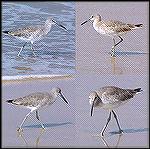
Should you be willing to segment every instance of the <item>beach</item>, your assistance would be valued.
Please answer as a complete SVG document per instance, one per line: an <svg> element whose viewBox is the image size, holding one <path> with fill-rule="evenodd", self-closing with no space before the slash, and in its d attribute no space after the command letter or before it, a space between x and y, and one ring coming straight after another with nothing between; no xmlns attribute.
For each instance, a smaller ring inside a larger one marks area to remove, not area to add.
<svg viewBox="0 0 150 149"><path fill-rule="evenodd" d="M90 92L99 88L105 85L112 85L124 88L128 87L132 89L136 88L141 87L143 91L132 99L126 104L122 106L115 110L119 118L121 126L124 132L119 142L118 147L144 147L148 145L148 89L147 85L148 77L135 75L134 76L130 75L126 76L119 76L109 75L104 77L92 73L88 74L80 73L71 78L39 80L22 81L14 82L3 84L2 89L2 127L3 125L2 134L3 134L2 143L3 147L36 147L34 146L43 147L105 147L104 143L100 136L101 130L105 124L108 114L108 110L98 109L95 108L94 113L92 118L90 115L90 109L91 107L89 103L88 98ZM48 91L57 86L61 88L64 95L69 102L69 105L58 99L54 104L50 106L45 109L44 108L40 110L40 116L43 123L46 129L42 134L40 126L41 127L35 117L35 113L32 113L24 125L22 135L18 136L17 129L25 115L29 112L29 109L21 108L8 104L5 100L14 98L21 97L33 92ZM109 146L115 146L120 135L114 135L110 133L118 130L118 128L113 118L112 118L104 138ZM130 140L134 138L133 142Z"/></svg>
<svg viewBox="0 0 150 149"><path fill-rule="evenodd" d="M149 79L148 64L149 60L148 35L148 16L147 18L148 7L147 2L85 2L76 2L76 17L75 42L76 46L75 73L59 74L58 75L54 74L32 76L28 75L23 77L14 76L17 77L14 79L4 76L2 83L2 147L29 147L60 148L64 147L69 148L74 147L79 148L104 148L126 147L135 148L148 148L149 142L149 85L148 83ZM141 88L142 92L136 95L125 104L115 109L114 110L118 116L119 122L123 131L122 135L116 134L118 127L113 115L103 138L99 135L106 122L110 111L99 108L94 108L93 116L90 116L91 105L89 103L89 93L96 90L104 86L115 86L126 89L132 89ZM35 92L48 92L55 87L60 87L69 104L67 104L58 98L55 103L45 108L44 107L39 110L41 119L46 129L42 131L41 126L35 116L35 112L32 113L26 121L23 127L23 132L19 134L16 130L25 116L30 110L28 109L18 107L7 103L6 100L22 97ZM127 34L123 37L124 41L116 47L116 56L111 58L110 53L113 40L109 37L100 35L94 30L91 21L82 26L81 23L86 20L95 13L100 13L104 19L115 19L126 22L133 23L143 23L144 27L133 32Z"/></svg>

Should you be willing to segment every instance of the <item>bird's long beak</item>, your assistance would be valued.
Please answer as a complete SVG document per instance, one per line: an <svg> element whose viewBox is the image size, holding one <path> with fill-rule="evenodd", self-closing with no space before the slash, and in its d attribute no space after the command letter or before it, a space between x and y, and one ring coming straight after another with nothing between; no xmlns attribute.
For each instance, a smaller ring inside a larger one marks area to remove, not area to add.
<svg viewBox="0 0 150 149"><path fill-rule="evenodd" d="M53 20L51 21L60 27L67 31L66 27L65 27L59 23L57 23L57 22Z"/></svg>
<svg viewBox="0 0 150 149"><path fill-rule="evenodd" d="M91 18L89 18L89 19L85 21L82 23L80 24L83 25L88 22L89 22Z"/></svg>
<svg viewBox="0 0 150 149"><path fill-rule="evenodd" d="M91 117L93 115L94 105L94 101L93 101L91 109Z"/></svg>
<svg viewBox="0 0 150 149"><path fill-rule="evenodd" d="M61 93L60 92L59 97L64 100L67 104L69 104L65 97L61 94L63 93Z"/></svg>

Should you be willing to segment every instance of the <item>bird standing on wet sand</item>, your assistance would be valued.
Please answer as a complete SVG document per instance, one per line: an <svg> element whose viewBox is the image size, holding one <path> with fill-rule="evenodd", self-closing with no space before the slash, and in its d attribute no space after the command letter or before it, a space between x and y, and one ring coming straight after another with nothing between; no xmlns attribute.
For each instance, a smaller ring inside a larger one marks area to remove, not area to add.
<svg viewBox="0 0 150 149"><path fill-rule="evenodd" d="M68 102L63 95L60 88L54 88L49 92L51 93L46 92L42 92L34 93L28 95L20 98L8 100L5 102L7 102L20 107L24 107L30 109L31 111L26 115L18 129L18 131L22 130L22 126L29 115L34 111L36 111L36 117L40 122L41 125L43 129L45 128L41 121L40 120L38 113L38 109L52 104L55 102L57 97L61 98L62 99L68 104Z"/></svg>
<svg viewBox="0 0 150 149"><path fill-rule="evenodd" d="M16 29L12 31L1 31L4 33L12 36L20 40L25 41L25 43L21 48L21 49L18 54L19 57L20 55L20 54L23 49L28 42L32 43L31 44L31 49L34 56L36 56L34 52L33 45L34 42L39 40L43 38L45 37L43 36L46 36L51 29L52 24L56 24L57 25L65 30L68 30L64 26L58 23L49 17L48 17L44 25L36 26L30 26L22 28Z"/></svg>
<svg viewBox="0 0 150 149"><path fill-rule="evenodd" d="M100 15L98 14L94 15L93 15L87 20L80 24L82 25L88 22L89 21L93 21L93 26L94 28L98 33L106 35L112 37L114 44L112 47L111 54L113 57L115 54L115 47L124 40L123 39L121 36L122 35L126 33L135 29L141 28L144 25L142 24L132 24L124 23L120 21L111 20L107 22L106 22L102 20ZM120 39L120 41L116 43L115 42L115 36L119 37Z"/></svg>
<svg viewBox="0 0 150 149"><path fill-rule="evenodd" d="M118 107L123 104L124 104L129 101L129 99L133 98L136 94L142 91L141 88L131 89L123 89L118 87L112 86L105 86L107 87L103 87L96 91L91 92L89 96L89 103L92 105L91 110L91 115L92 117L94 107L97 107L109 110L109 117L108 117L106 125L103 128L101 132L101 136L103 137L104 136L104 132L107 127L108 124L111 119L111 114L112 112L117 123L119 129L119 133L121 133L123 132L119 124L119 122L115 113L113 109Z"/></svg>

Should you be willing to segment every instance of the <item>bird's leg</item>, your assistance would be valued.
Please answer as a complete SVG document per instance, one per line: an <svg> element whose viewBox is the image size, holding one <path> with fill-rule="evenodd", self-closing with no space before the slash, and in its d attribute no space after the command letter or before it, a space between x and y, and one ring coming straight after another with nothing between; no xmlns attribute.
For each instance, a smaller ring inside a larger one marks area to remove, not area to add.
<svg viewBox="0 0 150 149"><path fill-rule="evenodd" d="M103 134L105 130L106 129L108 124L111 119L111 112L110 110L109 116L107 120L107 122L105 126L103 128L101 132L101 136L103 137L104 135Z"/></svg>
<svg viewBox="0 0 150 149"><path fill-rule="evenodd" d="M113 36L113 40L114 44L112 47L111 52L111 56L114 56L115 54L115 40Z"/></svg>
<svg viewBox="0 0 150 149"><path fill-rule="evenodd" d="M31 43L31 49L34 56L36 56L34 52L33 45L33 43Z"/></svg>
<svg viewBox="0 0 150 149"><path fill-rule="evenodd" d="M120 40L118 43L115 43L115 40L113 36L114 45L112 47L112 51L111 56L114 56L115 52L115 47L124 40L123 39L121 36L117 36L121 39Z"/></svg>
<svg viewBox="0 0 150 149"><path fill-rule="evenodd" d="M17 130L17 131L21 131L23 129L21 128L27 118L30 114L31 113L33 112L31 110L25 117L22 122L18 129Z"/></svg>
<svg viewBox="0 0 150 149"><path fill-rule="evenodd" d="M120 38L120 41L113 46L115 47L116 46L123 41L123 38L121 36L117 36Z"/></svg>
<svg viewBox="0 0 150 149"><path fill-rule="evenodd" d="M19 57L20 55L20 54L23 49L27 43L27 41L21 48L21 49L18 54Z"/></svg>
<svg viewBox="0 0 150 149"><path fill-rule="evenodd" d="M41 125L44 130L45 128L39 117L38 112L36 109L36 117L40 122Z"/></svg>
<svg viewBox="0 0 150 149"><path fill-rule="evenodd" d="M118 118L117 120L117 116L113 110L112 111L114 115L114 119L115 118L119 129L119 133L122 133L123 131L120 126L119 123Z"/></svg>

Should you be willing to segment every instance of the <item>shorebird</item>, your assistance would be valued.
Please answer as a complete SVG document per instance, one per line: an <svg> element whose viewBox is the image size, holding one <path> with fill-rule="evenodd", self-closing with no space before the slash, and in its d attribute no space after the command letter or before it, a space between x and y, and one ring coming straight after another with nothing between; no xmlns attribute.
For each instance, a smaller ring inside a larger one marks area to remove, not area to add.
<svg viewBox="0 0 150 149"><path fill-rule="evenodd" d="M43 38L45 37L43 36L46 36L51 29L52 24L55 24L60 27L64 29L65 30L67 30L66 27L65 27L59 23L58 23L54 20L52 18L48 17L44 25L34 26L30 26L22 28L12 30L8 31L1 31L5 34L10 35L20 40L25 41L25 43L21 48L21 49L18 54L19 57L20 55L20 54L23 49L28 42L31 43L31 49L34 56L36 56L34 52L33 45L34 42L39 40Z"/></svg>
<svg viewBox="0 0 150 149"><path fill-rule="evenodd" d="M97 107L105 109L110 111L109 113L109 117L108 117L106 125L103 128L101 132L101 135L103 138L104 134L105 129L106 131L107 126L111 119L111 114L112 112L117 123L119 130L120 135L123 131L120 126L118 121L117 116L113 109L117 108L118 107L123 104L124 104L129 101L129 99L133 98L136 94L142 91L141 88L131 89L123 89L118 87L112 86L105 86L96 91L91 92L89 96L89 103L92 105L91 110L91 116L93 115L93 111L94 107Z"/></svg>
<svg viewBox="0 0 150 149"><path fill-rule="evenodd" d="M36 111L36 117L39 121L43 129L45 128L39 117L38 110L39 109L41 108L52 104L56 101L57 97L61 98L62 99L68 104L68 102L63 95L60 88L53 88L49 93L47 92L42 92L32 93L26 96L15 99L11 99L6 101L7 102L20 107L24 107L30 109L31 111L26 115L21 124L17 130L19 131L22 130L22 127L25 121L30 114L34 111Z"/></svg>
<svg viewBox="0 0 150 149"><path fill-rule="evenodd" d="M126 33L135 29L141 28L144 25L142 24L132 24L124 23L120 21L111 20L106 22L102 20L100 15L98 14L94 15L93 15L87 20L80 24L82 25L90 21L93 21L93 26L94 28L98 33L112 37L114 44L112 47L111 54L113 57L115 53L115 47L123 41L123 38L120 36ZM119 37L120 39L120 41L116 43L115 40L115 36Z"/></svg>

